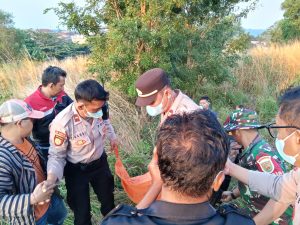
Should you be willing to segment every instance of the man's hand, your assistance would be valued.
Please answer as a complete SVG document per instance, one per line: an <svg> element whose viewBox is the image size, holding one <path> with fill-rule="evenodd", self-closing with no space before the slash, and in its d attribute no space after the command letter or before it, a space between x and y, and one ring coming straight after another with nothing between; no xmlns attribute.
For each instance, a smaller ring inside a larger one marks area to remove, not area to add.
<svg viewBox="0 0 300 225"><path fill-rule="evenodd" d="M35 187L35 188L33 192L30 197L30 203L31 205L40 204L44 204L45 202L49 202L52 194L54 191L55 184L50 184L52 185L47 186L47 188L45 188L45 181L40 183Z"/></svg>
<svg viewBox="0 0 300 225"><path fill-rule="evenodd" d="M159 168L158 165L158 161L157 150L155 146L153 153L153 156L151 161L150 162L148 166L148 169L151 175L152 179L152 184L154 184L162 186L162 181Z"/></svg>
<svg viewBox="0 0 300 225"><path fill-rule="evenodd" d="M224 173L227 175L232 175L230 174L231 170L233 164L234 165L230 159L228 157L226 164L225 163Z"/></svg>
<svg viewBox="0 0 300 225"><path fill-rule="evenodd" d="M114 139L110 141L111 149L111 151L116 150L114 149L118 148L119 143L118 140L119 139Z"/></svg>
<svg viewBox="0 0 300 225"><path fill-rule="evenodd" d="M224 202L229 202L233 200L232 196L232 192L230 191L224 191L222 194L222 196L221 201Z"/></svg>

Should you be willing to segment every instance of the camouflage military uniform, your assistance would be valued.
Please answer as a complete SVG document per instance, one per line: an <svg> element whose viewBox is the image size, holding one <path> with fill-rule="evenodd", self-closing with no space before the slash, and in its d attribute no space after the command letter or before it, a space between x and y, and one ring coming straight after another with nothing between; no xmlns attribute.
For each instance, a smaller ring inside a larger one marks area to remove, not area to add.
<svg viewBox="0 0 300 225"><path fill-rule="evenodd" d="M266 172L281 175L286 171L285 166L279 159L276 153L272 148L267 142L258 135L248 147L242 153L239 158L239 165L247 169L252 170L257 170L262 172ZM250 214L252 217L259 213L261 209L265 206L269 199L253 191L250 191L249 187L241 182L238 182L238 186L241 196L243 200L246 204ZM277 220L271 224L292 224L291 217L292 219L292 209L290 208Z"/></svg>
<svg viewBox="0 0 300 225"><path fill-rule="evenodd" d="M286 172L286 166L281 159L276 151L263 139L258 134L247 148L243 150L239 157L239 165L245 168L250 170L271 173L281 175ZM235 130L242 129L256 129L262 126L258 123L258 117L256 112L248 109L244 109L234 110L227 118L224 124L224 128L227 132L231 132ZM238 181L238 186L241 196L243 200L244 207L252 217L261 211L268 201L270 199L261 195L256 192L250 190L248 186ZM292 224L292 208L288 208L284 214L278 219L271 224L278 224L283 225Z"/></svg>

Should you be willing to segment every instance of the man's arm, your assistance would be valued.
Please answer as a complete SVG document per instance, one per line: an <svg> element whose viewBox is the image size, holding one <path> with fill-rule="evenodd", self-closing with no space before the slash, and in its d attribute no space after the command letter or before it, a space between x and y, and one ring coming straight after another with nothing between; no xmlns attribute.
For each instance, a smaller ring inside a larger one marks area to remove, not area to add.
<svg viewBox="0 0 300 225"><path fill-rule="evenodd" d="M57 123L53 123L50 127L50 137L49 141L50 143L48 160L47 169L47 181L49 181L52 183L56 183L57 181L62 179L64 167L66 163L67 151L68 143L68 139L66 130L62 127L56 122Z"/></svg>
<svg viewBox="0 0 300 225"><path fill-rule="evenodd" d="M252 191L255 191L263 195L284 203L292 203L295 199L295 195L298 182L299 184L300 174L300 170L294 171L296 170L290 171L290 172L280 176L275 175L256 171L251 171L243 168L233 163L228 159L226 165L225 172L234 177L240 181L248 185Z"/></svg>
<svg viewBox="0 0 300 225"><path fill-rule="evenodd" d="M283 203L277 202L271 199L270 199L263 209L252 219L254 220L256 225L266 225L270 224L282 215L286 210L289 206L289 204L287 203Z"/></svg>
<svg viewBox="0 0 300 225"><path fill-rule="evenodd" d="M162 187L162 180L160 174L160 172L158 166L158 161L156 149L155 147L153 154L153 157L151 161L148 166L148 169L151 175L152 180L152 184L151 186L142 200L137 204L136 208L141 209L149 207L151 203L155 201L159 195L161 191Z"/></svg>
<svg viewBox="0 0 300 225"><path fill-rule="evenodd" d="M227 159L226 167L225 168L225 172L229 175L234 177L245 184L249 185L249 177L248 179L249 173L250 171L236 164L232 163L230 159Z"/></svg>

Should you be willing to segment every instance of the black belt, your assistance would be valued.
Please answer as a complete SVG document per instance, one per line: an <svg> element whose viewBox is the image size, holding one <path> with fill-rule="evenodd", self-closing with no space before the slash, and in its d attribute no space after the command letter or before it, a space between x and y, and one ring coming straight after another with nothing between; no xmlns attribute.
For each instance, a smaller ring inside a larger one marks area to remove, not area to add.
<svg viewBox="0 0 300 225"><path fill-rule="evenodd" d="M74 168L78 168L82 171L87 172L93 171L100 168L102 163L101 162L107 157L105 153L103 153L100 158L89 163L77 163L75 164L68 161L67 160L67 165Z"/></svg>

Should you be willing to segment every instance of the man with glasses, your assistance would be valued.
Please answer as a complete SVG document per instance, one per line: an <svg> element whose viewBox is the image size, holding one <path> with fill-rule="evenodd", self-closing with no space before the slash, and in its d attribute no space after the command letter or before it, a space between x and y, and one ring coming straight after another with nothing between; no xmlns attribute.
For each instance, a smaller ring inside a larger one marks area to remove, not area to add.
<svg viewBox="0 0 300 225"><path fill-rule="evenodd" d="M251 190L255 190L259 193L272 198L282 204L282 208L290 204L294 204L293 223L295 225L300 225L300 169L299 171L300 163L300 122L299 118L300 114L300 86L286 91L280 99L280 105L278 113L276 117L276 125L266 126L270 132L276 139L275 143L278 152L285 161L293 165L295 169L284 175L277 175L248 170L234 164L228 160L227 165L227 173L249 186ZM266 219L276 219L281 214L280 210L269 207L264 207L263 214ZM277 136L276 134L275 130L278 130Z"/></svg>
<svg viewBox="0 0 300 225"><path fill-rule="evenodd" d="M258 120L258 116L256 112L249 109L243 108L234 111L230 114L224 124L224 128L239 144L243 146L243 149L238 158L238 164L244 168L255 171L257 170L263 172L271 173L281 175L287 170L284 163L280 161L278 153L260 136L258 130L261 126ZM252 217L256 216L263 208L267 203L269 199L261 195L254 191L250 191L248 186L241 182L238 182L238 186L231 191L227 191L223 192L223 201L226 202L241 196ZM280 218L271 224L288 224L289 220L292 216L292 210L288 209L286 213ZM257 218L261 217L259 214Z"/></svg>

